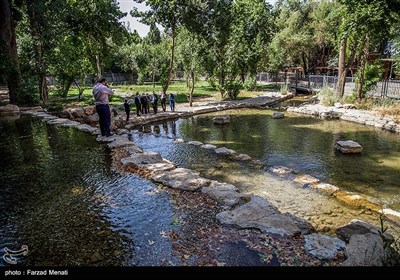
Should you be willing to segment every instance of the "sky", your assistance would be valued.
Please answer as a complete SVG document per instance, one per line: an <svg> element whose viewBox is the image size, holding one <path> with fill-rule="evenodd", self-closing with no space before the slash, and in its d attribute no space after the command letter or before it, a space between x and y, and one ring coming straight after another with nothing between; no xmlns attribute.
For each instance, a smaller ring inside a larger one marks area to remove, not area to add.
<svg viewBox="0 0 400 280"><path fill-rule="evenodd" d="M118 0L121 11L124 12L128 13L128 15L120 20L123 22L129 22L131 30L132 30L136 29L140 36L142 37L146 36L149 30L149 26L143 24L139 22L135 18L131 17L129 13L133 6L137 7L140 10L146 10L146 5L142 3L141 5L137 3L132 0ZM273 5L275 4L276 0L268 0L267 2L271 3Z"/></svg>

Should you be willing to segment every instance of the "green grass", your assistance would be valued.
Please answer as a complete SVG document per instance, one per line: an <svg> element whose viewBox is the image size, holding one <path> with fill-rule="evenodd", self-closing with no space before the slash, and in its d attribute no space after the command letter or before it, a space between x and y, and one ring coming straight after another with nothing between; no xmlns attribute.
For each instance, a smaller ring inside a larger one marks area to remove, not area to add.
<svg viewBox="0 0 400 280"><path fill-rule="evenodd" d="M55 90L50 91L48 104L44 107L56 110L60 110L60 108L70 106L85 106L94 104L94 100L92 94L92 87L85 87L80 100L78 100L78 89L72 86L68 93L67 97L60 97ZM117 93L110 98L110 105L122 105L125 97L134 98L136 92L143 93L143 92L151 94L154 91L159 94L162 92L162 85L156 84L154 88L150 82L143 85L110 85ZM216 100L221 100L221 96L219 91L211 86L207 81L200 81L196 83L193 95L194 101L197 99L207 97ZM175 103L188 103L189 88L187 88L185 82L172 82L169 87L167 93L171 92L175 93ZM271 91L276 90L276 86L273 83L268 85L258 85L255 91L242 90L237 99L243 99L257 96L260 91Z"/></svg>

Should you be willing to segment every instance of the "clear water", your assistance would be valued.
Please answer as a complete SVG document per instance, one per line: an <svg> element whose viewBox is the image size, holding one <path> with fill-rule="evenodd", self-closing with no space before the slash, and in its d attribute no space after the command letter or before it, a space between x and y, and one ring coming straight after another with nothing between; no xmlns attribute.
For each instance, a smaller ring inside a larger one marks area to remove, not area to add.
<svg viewBox="0 0 400 280"><path fill-rule="evenodd" d="M5 247L16 251L23 245L29 245L29 256L19 258L17 263L27 265L97 266L144 265L160 265L165 258L179 264L172 256L171 242L160 235L160 231L168 232L173 220L174 205L170 202L169 194L158 188L152 183L133 174L122 174L111 171L111 159L104 145L98 144L92 136L72 128L61 128L49 126L44 122L26 117L14 121L0 120L0 256L3 256ZM0 265L8 265L1 257Z"/></svg>
<svg viewBox="0 0 400 280"><path fill-rule="evenodd" d="M273 175L266 171L272 166L285 166L317 178L324 182L339 186L343 190L353 191L400 212L400 136L395 134L366 126L337 120L327 121L285 113L285 119L274 120L271 116L274 111L266 110L232 110L171 121L160 124L144 126L139 129L142 133L133 133L133 141L146 150L157 151L164 157L183 167L191 168L201 172L203 176L235 184L243 191L263 196L273 202L283 211L301 216L311 221L320 230L330 231L354 218L364 219L378 225L376 214L358 209L352 209L325 195L319 194L313 190L301 188L296 184ZM182 138L188 141L193 140L228 148L260 160L266 165L262 171L250 164L231 160L199 147L182 143L174 143L173 138ZM365 148L361 155L345 155L333 149L337 140L355 140ZM212 118L216 115L230 115L231 123L223 126L212 124Z"/></svg>

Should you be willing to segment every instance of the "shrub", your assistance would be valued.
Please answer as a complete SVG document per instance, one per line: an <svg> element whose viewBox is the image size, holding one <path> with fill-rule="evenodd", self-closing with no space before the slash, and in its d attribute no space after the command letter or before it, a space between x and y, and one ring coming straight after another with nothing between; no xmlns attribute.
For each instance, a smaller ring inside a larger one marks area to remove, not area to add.
<svg viewBox="0 0 400 280"><path fill-rule="evenodd" d="M340 99L337 95L336 92L332 91L334 90L326 86L322 88L322 89L318 94L318 98L323 105L328 106L333 106L334 104L335 103L340 101Z"/></svg>

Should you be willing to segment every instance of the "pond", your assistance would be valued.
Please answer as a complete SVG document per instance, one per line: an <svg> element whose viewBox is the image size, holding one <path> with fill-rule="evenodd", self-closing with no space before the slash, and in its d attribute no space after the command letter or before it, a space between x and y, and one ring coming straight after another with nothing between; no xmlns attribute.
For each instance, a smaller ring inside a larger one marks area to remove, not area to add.
<svg viewBox="0 0 400 280"><path fill-rule="evenodd" d="M327 198L309 190L302 189L269 173L268 169L273 166L285 166L317 178L324 182L336 185L345 190L356 192L393 210L400 211L400 136L395 134L370 127L337 120L328 121L286 113L283 119L276 120L271 117L273 110L231 110L141 127L139 131L152 133L133 133L133 141L146 150L157 151L164 157L176 163L180 166L194 169L209 177L235 184L243 191L264 196L277 204L281 209L304 217L310 220L317 219L319 213L326 212L329 218L325 224L319 217L317 228L328 230L347 222L353 217L362 218L360 210L348 209L332 199L327 202ZM173 142L172 138L182 138L187 141L194 140L222 147L223 146L248 155L263 162L265 166L262 171L246 163L234 162L209 151L196 146ZM361 155L345 155L335 150L334 146L337 140L351 140L359 142L364 148ZM216 115L229 115L232 121L225 126L213 125L212 118ZM364 217L376 223L376 217L372 218ZM332 218L336 216L346 216L341 219ZM366 216L374 215L366 210Z"/></svg>
<svg viewBox="0 0 400 280"><path fill-rule="evenodd" d="M18 259L18 264L40 266L81 266L160 265L165 258L179 264L172 256L171 242L160 235L160 231L168 231L173 221L174 205L171 204L169 194L147 180L133 174L121 174L111 170L111 158L105 146L96 142L94 137L73 128L62 128L49 126L44 122L26 117L15 120L0 120L0 214L0 256L4 256L4 247L17 251L23 245L28 245L29 255ZM0 266L9 265L1 257ZM155 242L158 246L150 246Z"/></svg>

